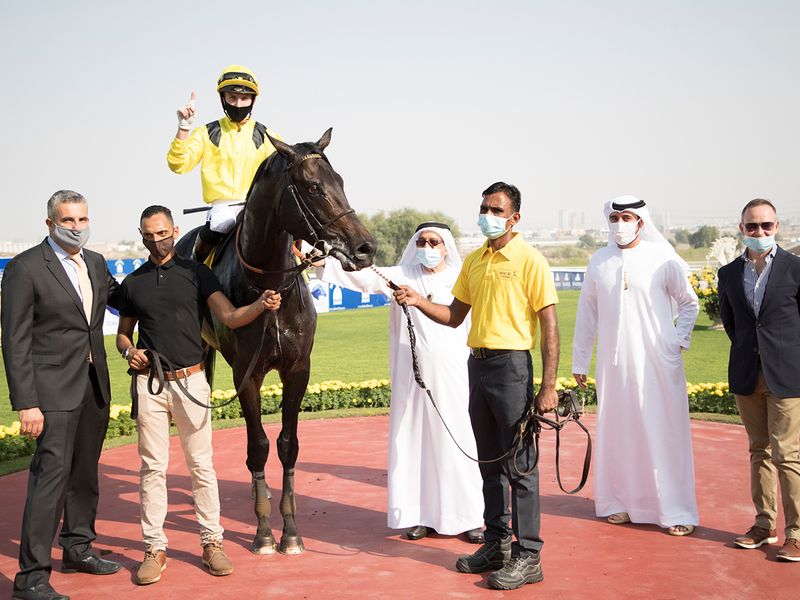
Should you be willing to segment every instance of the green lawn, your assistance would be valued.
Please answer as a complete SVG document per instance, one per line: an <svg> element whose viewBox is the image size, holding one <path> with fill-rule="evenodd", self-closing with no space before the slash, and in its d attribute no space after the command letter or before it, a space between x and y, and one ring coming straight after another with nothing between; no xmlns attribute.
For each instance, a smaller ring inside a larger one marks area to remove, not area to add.
<svg viewBox="0 0 800 600"><path fill-rule="evenodd" d="M311 383L330 379L338 379L346 382L388 377L388 307L338 312L320 315L312 361ZM728 342L724 332L709 329L709 321L702 311L694 332L692 349L684 355L688 381L693 383L726 381ZM560 292L559 314L561 342L560 376L570 377L573 328L578 296L578 291ZM126 364L115 350L113 335L105 338L114 403L129 404L129 377L126 373ZM0 370L0 424L9 425L17 415L10 409L7 384L4 371ZM232 385L231 371L220 358L215 373L215 389L230 389ZM534 353L536 374L541 374L539 351ZM267 381L277 382L277 374L269 374Z"/></svg>

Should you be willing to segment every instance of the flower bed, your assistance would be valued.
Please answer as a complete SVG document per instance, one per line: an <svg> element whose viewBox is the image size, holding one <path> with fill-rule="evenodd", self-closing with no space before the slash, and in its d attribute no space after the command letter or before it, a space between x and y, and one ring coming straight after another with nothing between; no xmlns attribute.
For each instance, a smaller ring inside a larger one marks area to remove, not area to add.
<svg viewBox="0 0 800 600"><path fill-rule="evenodd" d="M698 297L706 314L712 322L717 322L720 318L719 309L720 311L717 284L717 269L710 266L705 266L698 272L694 272L689 275L689 281Z"/></svg>
<svg viewBox="0 0 800 600"><path fill-rule="evenodd" d="M328 381L309 385L300 409L307 412L347 408L388 407L390 402L390 383L388 379L374 379L355 383L346 383L339 381ZM729 414L737 414L733 397L729 392L727 383L712 383L687 384L690 411ZM21 456L31 455L35 447L35 441L19 434L20 424L15 422L10 426L0 425L0 462ZM107 439L133 434L137 425L130 415L130 405L111 404ZM282 384L261 387L261 415L279 412L282 398ZM242 414L239 402L235 401L225 406L212 409L212 420L241 418ZM589 378L587 390L581 391L586 405L596 405L595 379ZM235 390L215 390L212 394L212 402L220 403L234 396ZM556 385L557 389L576 389L577 385L573 378L559 378Z"/></svg>

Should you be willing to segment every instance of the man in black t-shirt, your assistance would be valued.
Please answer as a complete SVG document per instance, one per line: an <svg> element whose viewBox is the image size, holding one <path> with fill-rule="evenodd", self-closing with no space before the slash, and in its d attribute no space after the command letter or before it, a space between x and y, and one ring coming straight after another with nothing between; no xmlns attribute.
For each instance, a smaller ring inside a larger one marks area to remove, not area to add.
<svg viewBox="0 0 800 600"><path fill-rule="evenodd" d="M169 429L171 420L175 422L191 477L196 517L200 525L204 564L214 576L229 575L234 568L223 550L218 487L212 461L211 418L209 410L191 401L174 379L179 378L184 389L203 404L209 404L210 389L204 373L201 327L205 306L209 307L216 317L230 328L241 327L251 322L266 310L278 310L281 295L267 290L251 305L235 308L224 294L217 278L207 266L175 255L174 240L179 232L168 209L162 206L150 206L141 214L140 227L144 245L150 253L149 260L122 282L117 347L134 372L138 401L137 423L139 436L141 521L146 550L144 559L135 576L136 583L143 585L157 582L166 567L167 540L163 527L168 507L166 481L169 447ZM146 377L151 358L148 349L162 357L166 381L160 394L150 394ZM138 321L139 328L138 345L133 345L133 331Z"/></svg>

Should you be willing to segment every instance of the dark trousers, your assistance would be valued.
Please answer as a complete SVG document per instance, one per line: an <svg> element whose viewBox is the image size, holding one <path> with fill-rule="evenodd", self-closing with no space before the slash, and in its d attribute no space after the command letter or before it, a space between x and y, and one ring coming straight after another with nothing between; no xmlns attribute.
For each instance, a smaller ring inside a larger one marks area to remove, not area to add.
<svg viewBox="0 0 800 600"><path fill-rule="evenodd" d="M533 401L533 370L529 351L510 351L506 353L481 359L470 356L468 361L469 383L469 411L477 445L478 455L481 460L493 459L506 453L512 445L519 421ZM528 446L516 456L516 469L513 454L505 460L480 465L483 482L485 537L489 542L511 535L510 520L517 541L512 544L512 556L538 553L543 543L540 536L540 509L538 469L526 476L521 476L516 470L527 471L536 462L533 448Z"/></svg>
<svg viewBox="0 0 800 600"><path fill-rule="evenodd" d="M15 578L15 589L21 589L48 582L51 570L51 547L63 512L63 521L59 541L66 559L77 560L89 551L92 541L96 538L95 527L98 499L98 463L109 419L109 406L103 402L94 373L94 368L90 366L84 400L77 409L70 411L44 411L44 430L37 439L37 446L30 467L26 502L23 515L19 561L20 569Z"/></svg>

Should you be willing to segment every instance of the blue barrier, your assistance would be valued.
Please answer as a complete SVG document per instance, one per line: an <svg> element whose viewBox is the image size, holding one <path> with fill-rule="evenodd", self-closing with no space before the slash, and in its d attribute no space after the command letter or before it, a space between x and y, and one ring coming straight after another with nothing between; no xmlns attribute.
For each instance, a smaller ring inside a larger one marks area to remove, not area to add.
<svg viewBox="0 0 800 600"><path fill-rule="evenodd" d="M364 294L335 285L326 283L312 278L309 282L309 286L317 312L326 312L355 309L385 306L390 300L382 294ZM134 259L114 259L106 261L110 273L119 281L134 271L146 261L142 258ZM9 258L0 258L0 280L6 264L12 259ZM109 311L116 312L109 308Z"/></svg>
<svg viewBox="0 0 800 600"><path fill-rule="evenodd" d="M556 289L561 290L581 289L584 281L586 268L584 267L571 268L553 269L552 272Z"/></svg>
<svg viewBox="0 0 800 600"><path fill-rule="evenodd" d="M314 279L310 279L309 286L319 312L375 307L386 305L390 300L382 294L365 294L330 284L326 284ZM572 268L561 268L552 270L555 285L558 290L582 289L586 268L581 266ZM134 259L125 259L107 260L108 268L111 274L120 280L138 268L147 259L138 258ZM11 258L0 258L0 279L4 268Z"/></svg>

